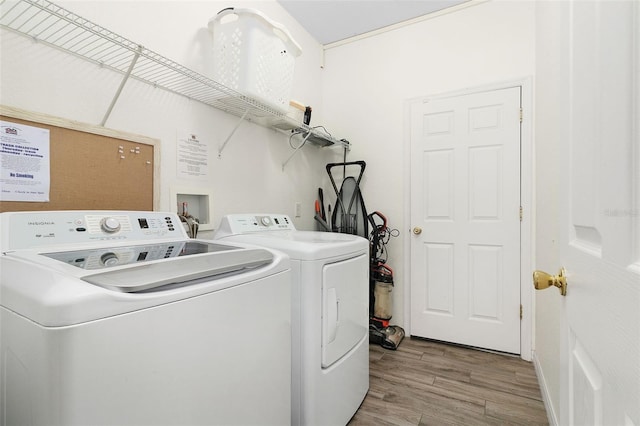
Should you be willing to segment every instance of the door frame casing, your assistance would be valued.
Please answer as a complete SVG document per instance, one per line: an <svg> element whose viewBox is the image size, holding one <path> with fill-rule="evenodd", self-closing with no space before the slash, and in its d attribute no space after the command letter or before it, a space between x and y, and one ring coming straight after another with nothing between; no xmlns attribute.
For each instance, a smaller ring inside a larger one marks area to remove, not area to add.
<svg viewBox="0 0 640 426"><path fill-rule="evenodd" d="M520 195L523 212L520 230L520 297L522 308L522 317L520 325L520 358L531 362L534 347L534 315L535 311L531 273L534 264L535 248L534 172L535 164L533 137L533 77L525 77L518 79L504 81L447 92L407 99L404 103L404 129L403 178L405 183L403 189L403 204L405 229L403 246L404 254L404 277L403 284L404 326L410 333L411 327L411 206L411 105L430 99L438 99L517 87L521 88L522 121L521 126L520 177Z"/></svg>

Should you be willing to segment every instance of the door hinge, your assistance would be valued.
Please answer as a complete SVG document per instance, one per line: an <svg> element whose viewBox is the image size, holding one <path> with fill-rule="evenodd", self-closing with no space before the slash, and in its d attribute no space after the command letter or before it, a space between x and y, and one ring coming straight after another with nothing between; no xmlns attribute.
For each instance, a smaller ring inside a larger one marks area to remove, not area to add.
<svg viewBox="0 0 640 426"><path fill-rule="evenodd" d="M521 205L519 208L519 217L521 223L523 220L523 208Z"/></svg>
<svg viewBox="0 0 640 426"><path fill-rule="evenodd" d="M519 118L521 124L523 121L523 110L524 109L520 108L519 113Z"/></svg>
<svg viewBox="0 0 640 426"><path fill-rule="evenodd" d="M523 317L523 307L521 303L520 308L520 318L522 321Z"/></svg>

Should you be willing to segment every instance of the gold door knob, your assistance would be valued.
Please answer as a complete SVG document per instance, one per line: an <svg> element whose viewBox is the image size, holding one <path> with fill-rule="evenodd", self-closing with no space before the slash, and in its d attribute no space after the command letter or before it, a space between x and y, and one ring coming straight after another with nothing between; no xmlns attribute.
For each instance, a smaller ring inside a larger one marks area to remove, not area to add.
<svg viewBox="0 0 640 426"><path fill-rule="evenodd" d="M533 274L533 280L534 286L536 290L542 290L553 286L558 288L562 296L566 296L567 290L566 271L562 267L558 275L551 275L545 272L536 270Z"/></svg>
<svg viewBox="0 0 640 426"><path fill-rule="evenodd" d="M420 235L422 231L423 230L419 227L414 227L412 231L414 235Z"/></svg>

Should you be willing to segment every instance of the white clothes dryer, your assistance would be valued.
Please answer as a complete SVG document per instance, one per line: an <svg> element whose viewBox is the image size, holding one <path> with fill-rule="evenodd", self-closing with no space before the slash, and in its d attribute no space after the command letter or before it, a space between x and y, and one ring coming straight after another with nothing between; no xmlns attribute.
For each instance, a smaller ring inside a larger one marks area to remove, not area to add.
<svg viewBox="0 0 640 426"><path fill-rule="evenodd" d="M284 254L264 248L248 248L243 245L188 239L177 215L170 213L112 211L0 213L0 425L174 425L178 424L235 425L282 425L290 423L290 355L291 275L289 259ZM269 332L260 325L269 318Z"/></svg>
<svg viewBox="0 0 640 426"><path fill-rule="evenodd" d="M274 214L232 214L224 217L213 239L276 249L290 256L292 267L292 424L310 426L345 426L355 413L366 395L369 385L368 323L369 319L369 242L361 237L347 234L311 231L297 231L289 216Z"/></svg>

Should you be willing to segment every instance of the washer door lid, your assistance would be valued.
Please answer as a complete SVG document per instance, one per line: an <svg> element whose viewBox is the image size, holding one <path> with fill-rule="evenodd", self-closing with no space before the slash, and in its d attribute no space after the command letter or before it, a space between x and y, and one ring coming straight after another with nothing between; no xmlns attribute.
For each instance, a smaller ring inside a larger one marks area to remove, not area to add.
<svg viewBox="0 0 640 426"><path fill-rule="evenodd" d="M270 264L274 257L271 252L261 249L244 249L185 257L168 259L146 264L84 276L82 279L87 282L101 287L120 292L133 293L152 290L160 290L167 285L180 284L199 279L210 278L224 274L236 273Z"/></svg>

